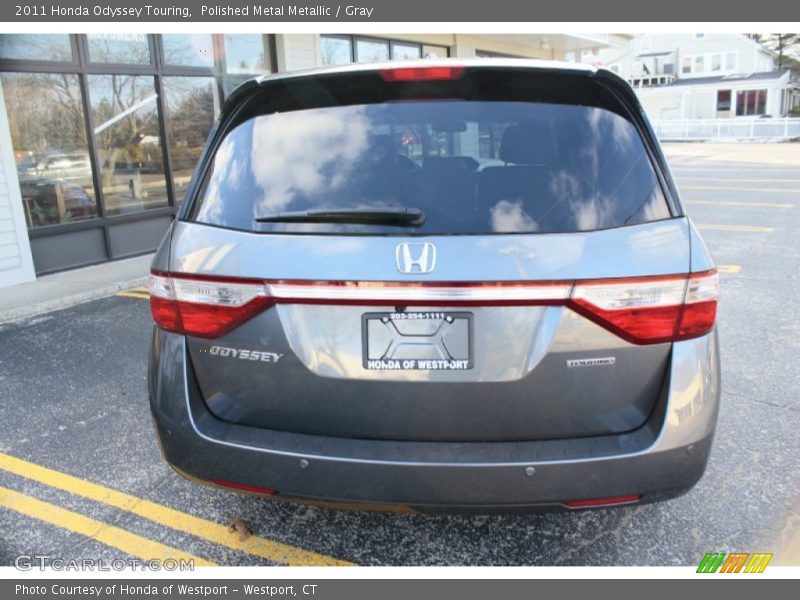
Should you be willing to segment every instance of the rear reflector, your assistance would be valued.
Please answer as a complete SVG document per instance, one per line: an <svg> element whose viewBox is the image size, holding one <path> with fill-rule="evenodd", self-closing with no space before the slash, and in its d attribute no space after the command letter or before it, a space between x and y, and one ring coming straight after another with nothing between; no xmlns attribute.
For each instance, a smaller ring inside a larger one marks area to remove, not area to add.
<svg viewBox="0 0 800 600"><path fill-rule="evenodd" d="M564 502L563 504L570 508L582 508L595 507L610 506L622 504L627 504L637 502L643 497L640 493L633 495L605 498L579 500Z"/></svg>
<svg viewBox="0 0 800 600"><path fill-rule="evenodd" d="M382 306L566 306L633 344L652 344L693 338L709 333L715 324L718 287L716 270L693 274L596 280L536 282L425 282L273 281L162 273L153 270L150 279L151 312L157 325L166 330L198 337L218 338L275 303Z"/></svg>
<svg viewBox="0 0 800 600"><path fill-rule="evenodd" d="M236 483L218 479L212 479L211 482L217 485L234 489L267 495L274 495L278 493L278 490L270 488L266 488L244 484Z"/></svg>
<svg viewBox="0 0 800 600"><path fill-rule="evenodd" d="M429 67L404 67L381 69L380 74L386 82L394 82L427 81L434 80L452 80L459 79L464 73L464 66L431 66Z"/></svg>

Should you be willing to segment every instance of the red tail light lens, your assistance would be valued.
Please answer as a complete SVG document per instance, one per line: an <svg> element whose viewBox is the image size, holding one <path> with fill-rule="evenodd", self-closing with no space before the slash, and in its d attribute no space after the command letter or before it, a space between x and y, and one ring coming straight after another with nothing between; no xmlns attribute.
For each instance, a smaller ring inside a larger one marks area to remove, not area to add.
<svg viewBox="0 0 800 600"><path fill-rule="evenodd" d="M691 275L688 281L683 309L680 324L676 332L676 339L688 339L702 335L710 331L716 320L716 314L719 291L718 274L714 271Z"/></svg>
<svg viewBox="0 0 800 600"><path fill-rule="evenodd" d="M718 278L716 271L676 276L601 280L576 282L569 304L573 309L630 342L638 344L653 344L697 337L709 332L714 327L718 294Z"/></svg>
<svg viewBox="0 0 800 600"><path fill-rule="evenodd" d="M463 75L465 70L463 66L432 66L428 67L403 67L384 69L380 70L381 75L386 82L393 82L427 81L436 80L452 80L459 79Z"/></svg>
<svg viewBox="0 0 800 600"><path fill-rule="evenodd" d="M198 337L213 338L221 336L256 315L272 303L267 294L265 283L258 280L211 278L164 274L153 271L150 276L149 283L152 316L157 325L166 330Z"/></svg>

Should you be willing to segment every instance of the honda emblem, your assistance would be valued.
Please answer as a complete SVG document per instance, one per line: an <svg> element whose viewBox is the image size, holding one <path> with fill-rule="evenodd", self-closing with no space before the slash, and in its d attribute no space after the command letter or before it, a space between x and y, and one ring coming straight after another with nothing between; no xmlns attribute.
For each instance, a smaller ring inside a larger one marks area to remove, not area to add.
<svg viewBox="0 0 800 600"><path fill-rule="evenodd" d="M396 251L396 265L399 272L406 274L411 274L418 273L423 274L433 272L436 262L436 247L431 243L425 243L402 243L397 246Z"/></svg>

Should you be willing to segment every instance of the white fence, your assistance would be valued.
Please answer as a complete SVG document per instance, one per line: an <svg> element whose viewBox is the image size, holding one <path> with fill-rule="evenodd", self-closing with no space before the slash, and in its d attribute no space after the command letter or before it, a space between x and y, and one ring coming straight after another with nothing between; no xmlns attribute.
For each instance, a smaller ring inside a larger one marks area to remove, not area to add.
<svg viewBox="0 0 800 600"><path fill-rule="evenodd" d="M658 138L662 141L712 140L774 140L800 138L800 118L780 118L746 119L730 118L726 119L661 120L652 123Z"/></svg>

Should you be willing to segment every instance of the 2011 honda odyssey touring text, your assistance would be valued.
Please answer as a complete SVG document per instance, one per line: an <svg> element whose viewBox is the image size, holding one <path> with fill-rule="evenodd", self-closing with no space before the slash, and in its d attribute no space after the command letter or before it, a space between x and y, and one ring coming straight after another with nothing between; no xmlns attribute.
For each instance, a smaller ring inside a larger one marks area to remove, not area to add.
<svg viewBox="0 0 800 600"><path fill-rule="evenodd" d="M582 508L661 500L685 492L701 478L709 455L719 404L719 362L715 320L719 282L711 256L683 210L662 152L630 86L613 73L580 65L530 61L484 59L356 65L255 79L239 87L226 101L180 211L153 261L150 288L154 328L149 375L151 409L166 460L185 476L212 485L291 498L403 505L429 509Z"/></svg>

